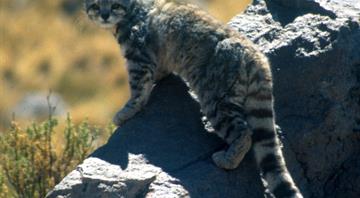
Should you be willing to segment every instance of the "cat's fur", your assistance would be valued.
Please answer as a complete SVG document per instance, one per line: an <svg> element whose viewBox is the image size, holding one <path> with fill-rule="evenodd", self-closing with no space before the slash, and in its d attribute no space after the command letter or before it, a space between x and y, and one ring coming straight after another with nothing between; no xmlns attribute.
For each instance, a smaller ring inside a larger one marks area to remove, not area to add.
<svg viewBox="0 0 360 198"><path fill-rule="evenodd" d="M155 81L173 72L182 77L198 97L202 112L214 129L215 133L229 144L229 148L213 154L212 158L216 165L225 169L235 169L249 150L253 146L256 160L271 192L277 197L302 197L286 168L284 160L275 130L272 88L272 78L269 64L265 56L257 50L253 43L237 32L220 23L205 12L192 5L179 3L167 0L85 0L85 7L89 18L105 28L114 28L113 33L120 44L127 62L131 91L131 97L125 106L114 116L114 123L120 125L132 117L146 105Z"/></svg>

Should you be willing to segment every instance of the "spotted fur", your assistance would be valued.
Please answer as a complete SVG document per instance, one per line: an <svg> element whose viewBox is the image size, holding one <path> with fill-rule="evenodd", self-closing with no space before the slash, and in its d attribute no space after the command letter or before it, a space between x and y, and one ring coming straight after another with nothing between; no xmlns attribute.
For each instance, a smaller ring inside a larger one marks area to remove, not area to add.
<svg viewBox="0 0 360 198"><path fill-rule="evenodd" d="M130 81L131 97L125 106L114 116L114 124L121 125L132 117L146 105L155 81L172 72L182 77L197 96L203 113L214 130L216 134L229 144L229 148L213 154L212 158L216 165L225 169L235 169L242 160L244 156L252 146L263 177L267 181L269 190L278 198L287 197L301 198L302 196L299 191L286 168L284 160L275 131L272 86L272 78L269 64L265 56L257 50L253 43L237 32L227 27L193 5L166 0L85 0L85 7L90 19L106 28L113 27L113 33L120 44L127 61L127 67Z"/></svg>

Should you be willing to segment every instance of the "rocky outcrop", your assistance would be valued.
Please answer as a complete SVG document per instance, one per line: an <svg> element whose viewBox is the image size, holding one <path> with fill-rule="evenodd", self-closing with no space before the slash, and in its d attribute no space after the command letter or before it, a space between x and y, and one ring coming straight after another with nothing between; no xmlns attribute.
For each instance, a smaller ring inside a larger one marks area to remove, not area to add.
<svg viewBox="0 0 360 198"><path fill-rule="evenodd" d="M147 107L133 119L129 120L123 127L119 128L109 140L107 144L97 150L81 165L64 179L47 197L55 197L60 196L69 197L145 197L149 198L192 197L262 197L264 192L255 164L249 155L237 170L228 172L218 168L212 163L211 158L212 153L224 147L224 143L214 135L206 132L201 121L199 106L191 97L185 84L178 77L171 76L158 83L153 92Z"/></svg>
<svg viewBox="0 0 360 198"><path fill-rule="evenodd" d="M287 1L276 0L274 4L269 1L255 1L253 5L248 8L245 13L234 18L230 25L246 35L258 45L262 51L266 53L270 60L273 68L275 96L276 100L277 122L284 132L285 150L290 167L303 192L309 197L360 197L360 186L358 166L360 150L360 41L360 1L298 1L292 4Z"/></svg>
<svg viewBox="0 0 360 198"><path fill-rule="evenodd" d="M360 56L360 9L356 0L333 0L329 2L324 0L315 0L271 1L255 0L253 4L242 14L234 18L229 25L243 33L256 43L263 52L267 54L273 67L277 122L283 129L281 135L284 145L284 151L289 169L300 188L306 197L359 197L360 193ZM239 167L233 171L225 171L214 166L211 160L211 154L225 146L221 140L205 131L201 121L198 104L191 98L184 83L176 77L172 76L158 83L145 110L116 131L107 144L97 150L49 193L48 197L209 197L264 197L264 189L251 154L247 155Z"/></svg>

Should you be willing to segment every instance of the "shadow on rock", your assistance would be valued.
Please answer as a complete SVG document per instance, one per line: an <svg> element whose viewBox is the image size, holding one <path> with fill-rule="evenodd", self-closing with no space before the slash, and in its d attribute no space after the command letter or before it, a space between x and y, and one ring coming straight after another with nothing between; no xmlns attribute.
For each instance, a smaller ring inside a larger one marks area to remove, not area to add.
<svg viewBox="0 0 360 198"><path fill-rule="evenodd" d="M245 160L237 170L231 171L224 171L215 166L211 160L212 153L225 147L225 144L213 134L207 132L202 124L200 111L198 103L191 97L185 84L178 78L173 75L161 81L155 88L150 100L146 108L133 119L128 121L125 125L117 129L106 145L100 148L90 156L95 157L119 166L124 170L131 168L131 154L142 156L147 163L160 168L166 173L177 179L178 184L184 187L190 197L236 197L241 194L245 197L263 197L263 189L260 178L251 155L247 156ZM150 191L157 188L150 186Z"/></svg>

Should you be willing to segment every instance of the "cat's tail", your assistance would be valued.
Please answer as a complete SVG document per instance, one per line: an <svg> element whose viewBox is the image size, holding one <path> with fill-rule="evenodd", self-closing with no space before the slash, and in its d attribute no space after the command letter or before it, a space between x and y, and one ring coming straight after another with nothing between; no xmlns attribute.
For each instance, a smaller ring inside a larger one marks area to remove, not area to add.
<svg viewBox="0 0 360 198"><path fill-rule="evenodd" d="M274 140L265 140L270 137L270 132L275 134L275 131L267 131L264 129L258 128L254 130L253 139L253 146L255 157L262 174L268 185L267 187L273 195L277 198L301 198L303 197L294 182L286 167L283 155L280 147L278 138L274 134Z"/></svg>
<svg viewBox="0 0 360 198"><path fill-rule="evenodd" d="M273 89L271 71L270 66L265 56L260 53L256 53L255 57L245 66L248 74L248 81L247 98L244 106L246 110L246 120L253 133L252 136L252 141L255 158L260 169L262 176L267 183L267 187L276 198L301 198L303 197L293 181L289 172L286 167L279 140L276 134L275 121Z"/></svg>
<svg viewBox="0 0 360 198"><path fill-rule="evenodd" d="M247 115L247 121L253 132L252 138L254 154L258 165L261 171L263 177L266 181L268 185L267 187L276 198L301 198L303 197L294 182L286 167L279 140L276 134L274 114L273 106L272 85L270 80L263 79L264 81L259 83L256 89L249 93L245 106L248 112Z"/></svg>

